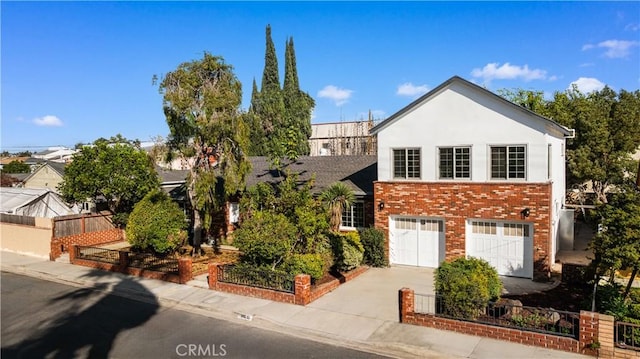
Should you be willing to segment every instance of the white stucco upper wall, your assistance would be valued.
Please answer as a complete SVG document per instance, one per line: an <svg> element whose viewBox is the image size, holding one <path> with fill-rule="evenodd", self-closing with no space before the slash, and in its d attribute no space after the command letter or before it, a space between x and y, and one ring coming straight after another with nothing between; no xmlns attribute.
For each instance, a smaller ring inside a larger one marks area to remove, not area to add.
<svg viewBox="0 0 640 359"><path fill-rule="evenodd" d="M421 181L437 181L438 148L442 146L471 146L471 182L489 182L489 148L494 145L525 145L527 152L527 182L549 182L548 169L548 144L552 145L552 176L561 175L564 179L564 174L560 167L564 168L564 134L554 124L518 107L509 105L502 100L464 83L454 81L436 93L426 97L422 102L418 103L378 130L378 180L383 181L391 180L392 148L421 148Z"/></svg>

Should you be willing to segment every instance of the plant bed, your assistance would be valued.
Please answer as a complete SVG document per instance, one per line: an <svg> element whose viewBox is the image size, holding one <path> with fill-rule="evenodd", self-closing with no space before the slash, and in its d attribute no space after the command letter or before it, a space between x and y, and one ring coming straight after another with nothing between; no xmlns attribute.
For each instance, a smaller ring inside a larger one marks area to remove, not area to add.
<svg viewBox="0 0 640 359"><path fill-rule="evenodd" d="M518 300L525 306L541 308L552 308L558 310L574 312L578 312L582 309L585 309L585 305L589 300L592 288L587 285L582 285L568 284L563 282L554 288L543 292L537 292L519 295L502 295L503 298Z"/></svg>

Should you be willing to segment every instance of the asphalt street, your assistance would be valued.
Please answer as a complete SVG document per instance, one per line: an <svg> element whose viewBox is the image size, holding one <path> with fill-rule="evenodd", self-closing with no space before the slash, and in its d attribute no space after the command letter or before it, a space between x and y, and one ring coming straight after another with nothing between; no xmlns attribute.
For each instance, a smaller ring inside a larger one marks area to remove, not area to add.
<svg viewBox="0 0 640 359"><path fill-rule="evenodd" d="M81 288L3 272L1 278L1 312L2 358L219 358L367 358L381 357L373 354L316 342L241 324L223 321L162 306L152 300L141 302L105 293L98 288Z"/></svg>

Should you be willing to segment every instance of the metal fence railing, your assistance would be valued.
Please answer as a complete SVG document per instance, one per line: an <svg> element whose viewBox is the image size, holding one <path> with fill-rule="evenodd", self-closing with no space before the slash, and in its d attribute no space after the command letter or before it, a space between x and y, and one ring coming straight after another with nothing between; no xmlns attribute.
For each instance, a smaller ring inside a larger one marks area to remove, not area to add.
<svg viewBox="0 0 640 359"><path fill-rule="evenodd" d="M615 345L621 348L635 350L640 352L640 324L636 324L618 321L616 321L615 326Z"/></svg>
<svg viewBox="0 0 640 359"><path fill-rule="evenodd" d="M218 267L217 281L221 282L237 284L261 288L290 293L294 293L294 277L288 273L284 272L276 271L266 268L260 268L244 265L226 265Z"/></svg>
<svg viewBox="0 0 640 359"><path fill-rule="evenodd" d="M442 317L484 324L568 337L578 338L579 332L579 313L556 310L548 308L540 308L509 304L505 302L491 302L487 305L480 305L474 306L463 314L458 310L452 310L450 305L440 296L427 294L416 294L414 296L414 311L417 313L430 314Z"/></svg>
<svg viewBox="0 0 640 359"><path fill-rule="evenodd" d="M119 250L112 250L98 247L86 246L76 246L76 252L75 257L79 259L91 260L101 262L115 264L119 264Z"/></svg>
<svg viewBox="0 0 640 359"><path fill-rule="evenodd" d="M162 272L169 273L179 273L178 264L178 260L175 258L164 258L158 257L152 254L143 253L139 253L129 252L128 257L128 266L131 267Z"/></svg>

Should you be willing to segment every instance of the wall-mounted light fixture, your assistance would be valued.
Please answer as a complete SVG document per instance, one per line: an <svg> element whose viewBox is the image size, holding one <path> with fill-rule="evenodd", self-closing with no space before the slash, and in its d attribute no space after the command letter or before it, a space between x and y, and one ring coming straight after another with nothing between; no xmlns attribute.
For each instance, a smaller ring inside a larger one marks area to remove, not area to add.
<svg viewBox="0 0 640 359"><path fill-rule="evenodd" d="M384 201L380 201L378 206L379 210L383 210L385 206L385 205Z"/></svg>
<svg viewBox="0 0 640 359"><path fill-rule="evenodd" d="M526 207L528 208L525 208L520 212L521 216L523 219L529 217L530 213L530 208Z"/></svg>

